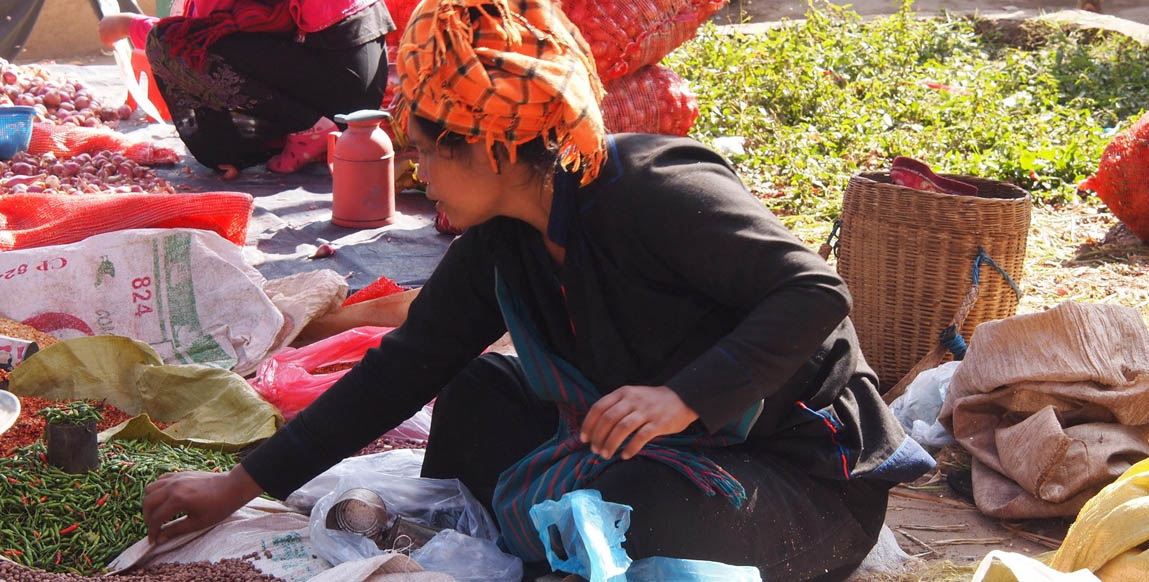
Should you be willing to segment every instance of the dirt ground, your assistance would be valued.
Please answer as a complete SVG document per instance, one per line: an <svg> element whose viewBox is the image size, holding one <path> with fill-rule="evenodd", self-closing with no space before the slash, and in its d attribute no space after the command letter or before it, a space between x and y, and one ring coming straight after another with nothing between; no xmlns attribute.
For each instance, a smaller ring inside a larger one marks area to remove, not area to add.
<svg viewBox="0 0 1149 582"><path fill-rule="evenodd" d="M1000 15L1020 12L1028 16L1048 12L1077 9L1077 0L1009 0L1001 1L977 0L914 0L913 9L921 14L934 14L946 11L957 13L977 13L987 15ZM717 19L724 24L733 24L741 22L760 22L802 18L808 7L808 0L730 0L729 6ZM1144 0L1102 0L1103 13L1149 25L1149 3ZM864 16L889 14L897 10L898 0L837 0L835 4L850 4L852 10Z"/></svg>

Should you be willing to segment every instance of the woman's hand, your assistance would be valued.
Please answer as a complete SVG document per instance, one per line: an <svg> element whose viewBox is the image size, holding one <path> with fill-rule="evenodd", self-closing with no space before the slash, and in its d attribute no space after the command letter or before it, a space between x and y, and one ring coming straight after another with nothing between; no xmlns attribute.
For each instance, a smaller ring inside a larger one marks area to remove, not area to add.
<svg viewBox="0 0 1149 582"><path fill-rule="evenodd" d="M622 460L633 458L648 442L659 436L681 432L698 418L698 414L684 403L674 391L665 386L622 386L598 400L591 408L584 420L580 434L580 441L590 444L592 452L603 458L611 458L627 437L632 437L622 452Z"/></svg>
<svg viewBox="0 0 1149 582"><path fill-rule="evenodd" d="M116 42L130 35L133 18L132 14L122 13L107 15L99 21L98 28L99 35L101 42L110 47Z"/></svg>
<svg viewBox="0 0 1149 582"><path fill-rule="evenodd" d="M149 539L154 544L162 543L177 536L209 527L223 520L262 492L262 488L255 482L240 464L227 473L195 472L166 473L145 488L143 511ZM184 519L174 522L170 520L181 514L187 515Z"/></svg>

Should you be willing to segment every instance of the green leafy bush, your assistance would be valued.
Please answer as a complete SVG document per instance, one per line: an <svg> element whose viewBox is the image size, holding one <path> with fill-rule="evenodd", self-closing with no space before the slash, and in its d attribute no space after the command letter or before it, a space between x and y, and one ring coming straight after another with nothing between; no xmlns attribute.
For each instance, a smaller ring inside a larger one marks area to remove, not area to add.
<svg viewBox="0 0 1149 582"><path fill-rule="evenodd" d="M721 136L744 136L746 154L733 159L747 184L780 215L801 215L808 220L825 220L839 213L841 194L850 176L858 172L885 169L898 154L918 158L940 172L974 175L1013 182L1032 192L1036 201L1055 204L1072 198L1077 183L1092 174L1110 135L1132 123L1149 104L1149 51L1125 36L1066 31L1036 22L1026 24L1026 47L1016 46L974 19L962 17L918 18L907 0L896 15L865 21L849 9L831 4L812 6L805 21L788 22L761 34L744 34L706 24L695 38L667 57L666 64L692 83L702 109L691 135L708 143Z"/></svg>

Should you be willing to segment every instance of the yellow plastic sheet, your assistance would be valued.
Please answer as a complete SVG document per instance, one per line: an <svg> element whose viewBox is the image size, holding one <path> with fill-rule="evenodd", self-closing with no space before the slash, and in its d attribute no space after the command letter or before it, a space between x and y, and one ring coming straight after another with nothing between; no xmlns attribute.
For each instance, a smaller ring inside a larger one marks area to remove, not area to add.
<svg viewBox="0 0 1149 582"><path fill-rule="evenodd" d="M1149 579L1149 549L1143 549L1149 541L1149 458L1134 465L1113 483L1107 486L1085 504L1052 561L1051 566L1062 571L1072 571L1084 568L1092 571L1104 582L1143 582Z"/></svg>
<svg viewBox="0 0 1149 582"><path fill-rule="evenodd" d="M102 441L117 438L147 438L174 444L186 444L226 450L236 450L271 436L284 420L277 410L258 395L243 378L227 370L201 365L164 365L159 355L147 344L121 336L93 336L61 341L43 350L16 367L11 376L10 390L17 395L54 399L99 399L137 417L99 434ZM152 423L151 419L172 424L162 431Z"/></svg>

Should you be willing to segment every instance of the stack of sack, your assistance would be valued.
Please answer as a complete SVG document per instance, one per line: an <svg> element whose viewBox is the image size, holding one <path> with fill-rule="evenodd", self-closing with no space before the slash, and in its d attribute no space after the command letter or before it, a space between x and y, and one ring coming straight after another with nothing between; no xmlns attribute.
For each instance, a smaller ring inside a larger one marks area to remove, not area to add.
<svg viewBox="0 0 1149 582"><path fill-rule="evenodd" d="M726 0L640 0L605 2L586 0L567 0L563 5L564 11L589 44L607 94L602 104L604 121L609 131L686 135L700 112L697 100L685 81L668 68L658 64L661 59L695 35L697 28L725 5Z"/></svg>

